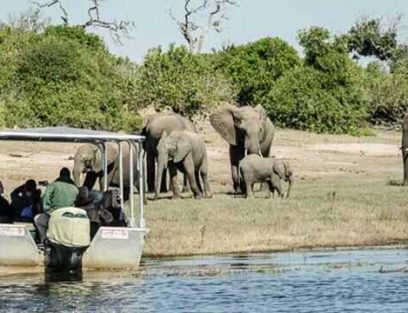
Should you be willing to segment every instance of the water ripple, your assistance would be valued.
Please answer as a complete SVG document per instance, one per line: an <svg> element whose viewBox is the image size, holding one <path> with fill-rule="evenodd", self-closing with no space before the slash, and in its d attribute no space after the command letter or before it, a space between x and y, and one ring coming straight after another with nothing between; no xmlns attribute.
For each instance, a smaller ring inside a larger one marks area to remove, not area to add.
<svg viewBox="0 0 408 313"><path fill-rule="evenodd" d="M0 280L0 312L19 312L23 310L30 312L204 312L355 312L407 312L408 302L406 291L408 284L408 274L399 272L379 273L379 268L396 269L406 266L407 253L403 250L375 250L371 251L357 251L262 254L234 256L166 259L145 259L139 273L85 273L82 279L75 281L69 281L62 277L44 279L42 275L27 277L11 277Z"/></svg>

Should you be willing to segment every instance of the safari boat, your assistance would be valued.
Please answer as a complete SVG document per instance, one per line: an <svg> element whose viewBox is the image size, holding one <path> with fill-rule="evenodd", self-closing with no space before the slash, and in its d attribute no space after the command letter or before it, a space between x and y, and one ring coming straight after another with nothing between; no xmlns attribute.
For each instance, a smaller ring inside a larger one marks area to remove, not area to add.
<svg viewBox="0 0 408 313"><path fill-rule="evenodd" d="M131 182L138 180L139 188L138 203L139 211L137 223L135 216L134 184L129 184L129 201L130 213L128 219L127 227L100 227L82 255L82 269L137 269L140 262L144 244L144 238L147 231L144 218L144 195L143 152L142 148L143 136L63 127L51 127L49 128L17 129L0 131L0 141L17 141L75 143L92 143L100 147L103 157L105 179L104 190L108 189L106 182L108 156L106 147L108 142L117 143L119 148L119 166L121 202L121 207L124 208L124 183L123 179L124 173L122 145L127 143L131 152L129 158L129 177ZM0 224L0 267L14 268L45 268L46 254L36 243L33 235L35 229L31 223L17 223L11 224ZM138 171L134 174L134 165L137 165Z"/></svg>

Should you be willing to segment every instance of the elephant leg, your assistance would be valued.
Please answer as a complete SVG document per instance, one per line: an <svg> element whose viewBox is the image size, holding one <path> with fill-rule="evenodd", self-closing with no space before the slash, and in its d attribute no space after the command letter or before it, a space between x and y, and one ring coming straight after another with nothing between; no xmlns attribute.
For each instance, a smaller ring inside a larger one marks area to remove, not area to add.
<svg viewBox="0 0 408 313"><path fill-rule="evenodd" d="M83 183L83 186L85 186L89 189L87 190L92 190L95 184L98 177L98 174L92 171L93 172L90 172L86 173L85 179Z"/></svg>
<svg viewBox="0 0 408 313"><path fill-rule="evenodd" d="M147 152L146 164L147 178L147 182L148 192L150 192L150 193L155 191L155 157L153 153L151 152Z"/></svg>
<svg viewBox="0 0 408 313"><path fill-rule="evenodd" d="M243 159L245 155L245 151L244 147L236 146L231 146L230 144L229 150L230 158L231 172L233 183L233 187L235 192L238 192L240 188L239 177L239 162Z"/></svg>
<svg viewBox="0 0 408 313"><path fill-rule="evenodd" d="M195 171L195 176L197 185L201 193L203 193L203 188L200 181L201 179L199 170Z"/></svg>
<svg viewBox="0 0 408 313"><path fill-rule="evenodd" d="M408 186L408 152L406 150L407 148L403 146L402 148L403 150L402 156L403 162L403 184L404 186Z"/></svg>
<svg viewBox="0 0 408 313"><path fill-rule="evenodd" d="M209 184L207 167L205 163L204 165L201 166L200 170L200 174L203 182L204 190L204 194L206 198L211 198L212 196L212 195Z"/></svg>
<svg viewBox="0 0 408 313"><path fill-rule="evenodd" d="M269 188L268 190L268 194L267 198L271 198L271 193L274 197L274 189L273 185L271 181L268 181L267 183Z"/></svg>
<svg viewBox="0 0 408 313"><path fill-rule="evenodd" d="M179 185L177 179L177 168L173 165L169 165L169 169L170 181L171 188L173 192L173 194L172 198L175 199L179 198L180 196L180 192Z"/></svg>
<svg viewBox="0 0 408 313"><path fill-rule="evenodd" d="M198 186L196 181L194 167L194 163L192 159L192 158L191 154L190 156L186 157L183 163L184 169L189 181L191 189L194 195L194 199L198 199L202 198L202 194Z"/></svg>
<svg viewBox="0 0 408 313"><path fill-rule="evenodd" d="M163 170L162 174L162 178L160 192L164 193L168 191L167 184L167 170L165 170L167 169Z"/></svg>
<svg viewBox="0 0 408 313"><path fill-rule="evenodd" d="M243 189L246 198L250 198L253 197L253 184L254 186L253 178L247 173L242 173L242 180L241 184L244 185L244 191Z"/></svg>
<svg viewBox="0 0 408 313"><path fill-rule="evenodd" d="M245 181L245 187L246 195L245 193L246 198L251 198L255 195L253 193L253 189L254 183L252 181L246 180Z"/></svg>
<svg viewBox="0 0 408 313"><path fill-rule="evenodd" d="M283 197L284 195L281 183L281 180L279 176L274 174L274 175L271 176L271 183L273 187L273 189L277 191L279 197Z"/></svg>
<svg viewBox="0 0 408 313"><path fill-rule="evenodd" d="M188 180L186 175L184 173L183 176L183 187L182 192L185 193L190 191L190 188Z"/></svg>

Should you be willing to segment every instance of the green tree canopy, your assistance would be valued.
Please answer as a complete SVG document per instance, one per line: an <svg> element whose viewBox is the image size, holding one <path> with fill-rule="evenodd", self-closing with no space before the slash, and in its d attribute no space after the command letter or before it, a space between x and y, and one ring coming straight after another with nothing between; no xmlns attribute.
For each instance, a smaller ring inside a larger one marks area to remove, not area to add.
<svg viewBox="0 0 408 313"><path fill-rule="evenodd" d="M304 64L286 72L277 82L275 86L269 93L265 106L272 120L281 126L320 132L345 133L356 134L365 123L368 115L364 90L361 82L363 77L361 69L348 57L346 42L341 38L331 38L330 34L325 28L313 27L308 30L299 31L299 41L304 49L305 56Z"/></svg>
<svg viewBox="0 0 408 313"><path fill-rule="evenodd" d="M219 72L215 70L205 55L197 55L190 53L186 47L171 45L168 51L164 52L161 48L151 49L139 69L137 76L138 104L145 105L153 104L158 110L168 106L176 112L190 116L207 112L212 108L222 102L231 102L234 98L234 93L227 79Z"/></svg>
<svg viewBox="0 0 408 313"><path fill-rule="evenodd" d="M120 70L120 63L127 62L111 55L106 49L102 41L97 36L88 34L80 27L58 26L49 26L42 32L36 33L13 29L3 26L0 30L0 49L7 52L0 56L1 67L5 74L1 82L4 88L0 95L2 100L3 108L7 113L7 117L4 123L9 127L16 126L49 126L62 125L113 130L118 129L135 129L140 121L137 116L127 109L133 105L133 95L125 88L133 83L134 78L130 79L124 76ZM128 61L126 66L133 67Z"/></svg>
<svg viewBox="0 0 408 313"><path fill-rule="evenodd" d="M215 54L214 61L216 69L224 73L231 80L233 85L238 91L237 102L243 105L254 103L263 103L267 94L273 87L277 79L282 76L285 72L300 64L301 60L296 50L283 40L279 38L271 38L267 37L248 44L227 47Z"/></svg>

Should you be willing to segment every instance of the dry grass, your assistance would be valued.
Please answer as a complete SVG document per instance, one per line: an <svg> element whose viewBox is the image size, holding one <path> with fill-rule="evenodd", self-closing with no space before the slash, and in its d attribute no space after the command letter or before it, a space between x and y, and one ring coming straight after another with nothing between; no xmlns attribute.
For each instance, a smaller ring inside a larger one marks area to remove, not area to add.
<svg viewBox="0 0 408 313"><path fill-rule="evenodd" d="M221 193L214 195L213 199L198 201L192 199L174 200L165 200L149 203L147 214L148 225L151 230L147 238L145 253L149 255L173 255L282 250L310 247L325 247L388 244L408 241L408 223L407 190L398 187L386 186L383 180L371 180L339 178L327 178L312 180L299 180L290 199L264 199L264 193L260 192L255 199L242 199Z"/></svg>
<svg viewBox="0 0 408 313"><path fill-rule="evenodd" d="M361 138L346 136L319 135L289 130L278 130L274 144L272 154L280 158L286 158L292 163L296 179L290 199L266 199L264 191L257 194L255 199L236 198L228 193L231 187L228 160L228 146L206 123L200 128L207 142L210 164L210 183L215 193L213 198L198 201L191 199L149 201L146 210L146 222L150 231L146 239L145 255L183 255L217 253L282 250L312 247L350 246L404 243L408 242L408 189L386 183L392 179L399 180L402 175L401 157L399 152L400 132L376 131L376 136ZM6 193L28 178L35 177L39 180L55 178L61 166L72 166L72 161L67 158L73 154L76 146L43 144L5 143L0 142L0 178L5 183Z"/></svg>
<svg viewBox="0 0 408 313"><path fill-rule="evenodd" d="M265 199L266 192L259 192L255 199L238 198L228 194L230 190L230 179L226 144L206 125L203 129L207 141L210 157L211 181L215 193L213 198L197 201L191 199L171 200L165 199L154 202L149 202L146 219L151 230L148 236L145 251L145 255L175 255L284 250L303 248L392 244L408 242L408 189L387 184L390 179L398 179L402 174L399 146L400 133L381 131L376 131L376 136L360 138L347 136L319 135L289 130L278 130L272 153L277 157L289 159L295 170L297 179L290 199Z"/></svg>

